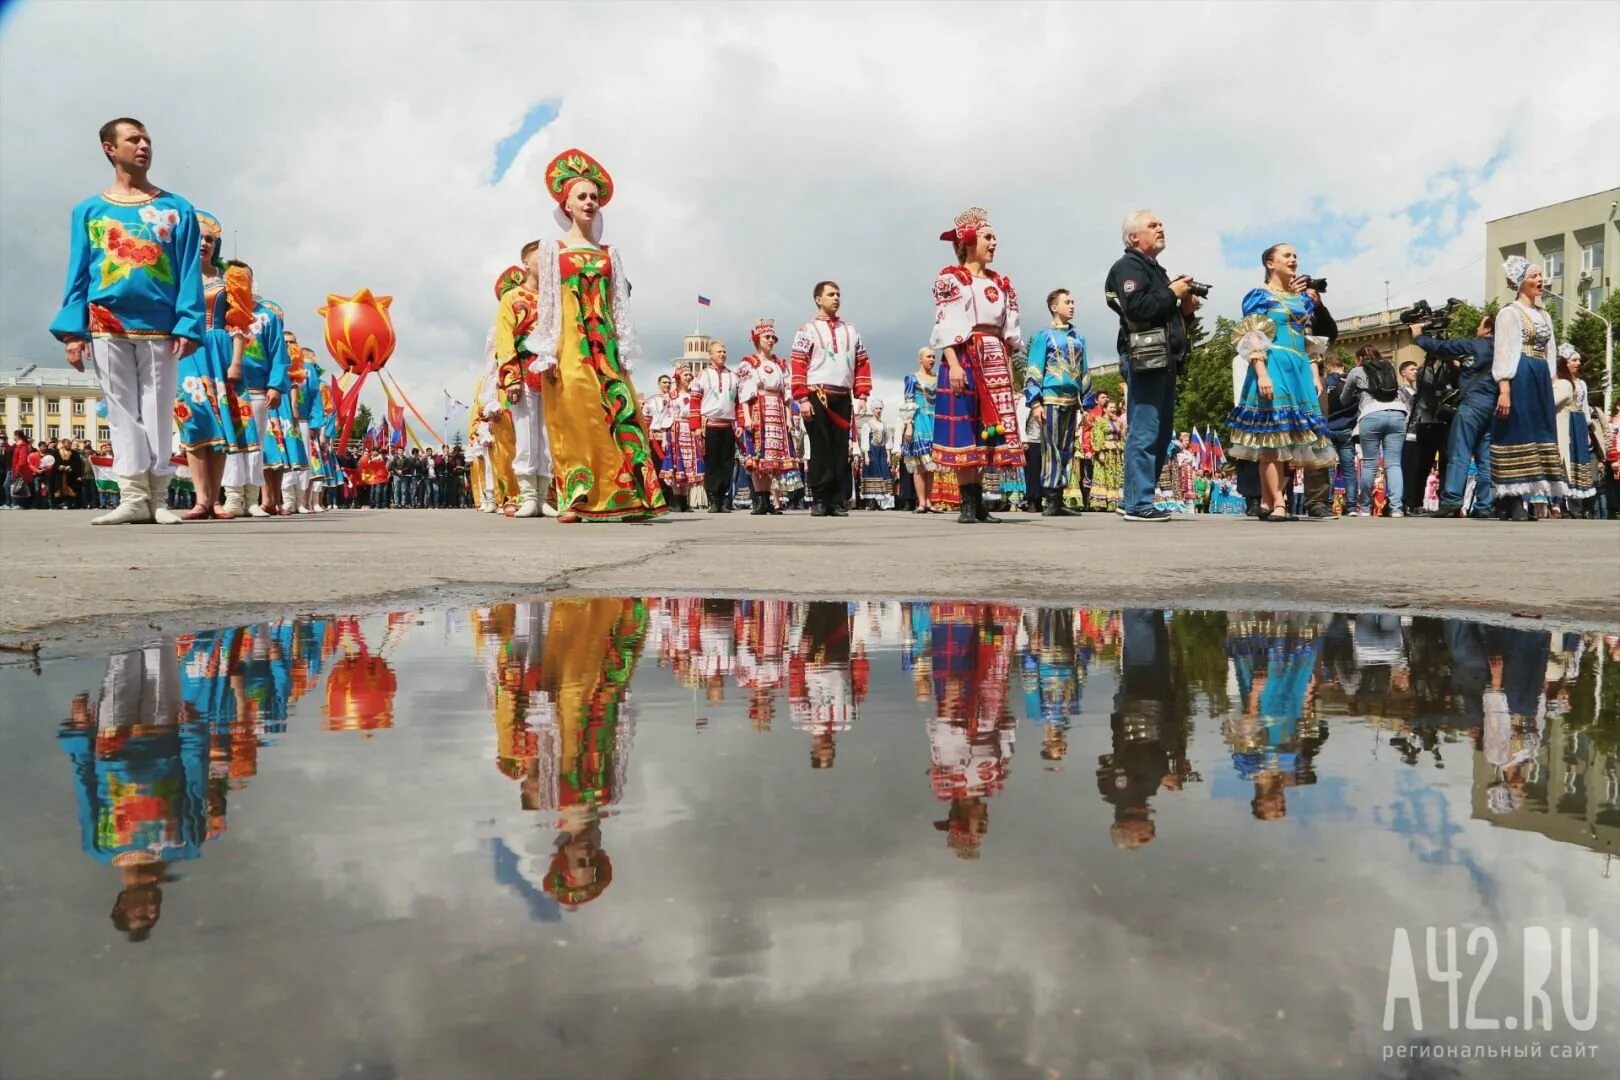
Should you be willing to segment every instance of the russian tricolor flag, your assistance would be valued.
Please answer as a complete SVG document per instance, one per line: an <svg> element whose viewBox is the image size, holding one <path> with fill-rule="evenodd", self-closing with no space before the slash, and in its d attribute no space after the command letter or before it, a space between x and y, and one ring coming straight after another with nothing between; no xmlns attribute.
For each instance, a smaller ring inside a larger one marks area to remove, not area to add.
<svg viewBox="0 0 1620 1080"><path fill-rule="evenodd" d="M711 307L711 299L702 295L697 295L697 304L702 307Z"/></svg>

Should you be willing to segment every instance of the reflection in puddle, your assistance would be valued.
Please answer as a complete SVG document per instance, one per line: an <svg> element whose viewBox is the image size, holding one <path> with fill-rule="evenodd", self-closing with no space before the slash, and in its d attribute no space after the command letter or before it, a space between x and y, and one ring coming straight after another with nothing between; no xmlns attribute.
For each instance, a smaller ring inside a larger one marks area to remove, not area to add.
<svg viewBox="0 0 1620 1080"><path fill-rule="evenodd" d="M278 933L300 955L366 939L348 908L380 888L391 897L365 917L421 929L387 945L455 983L459 962L510 990L488 950L509 947L518 966L563 930L582 950L564 970L541 964L531 979L564 978L586 996L746 985L752 1005L835 989L855 1004L902 982L945 995L952 1016L984 1017L947 987L983 976L956 943L958 910L1006 908L995 955L1042 970L1041 993L1109 1014L1097 995L1156 949L1140 919L1152 910L1209 978L1257 946L1227 940L1227 924L1313 928L1286 951L1319 950L1363 965L1346 970L1317 957L1362 1003L1298 1004L1304 1019L1355 1043L1344 1072L1364 1072L1364 1043L1388 1041L1376 1025L1391 926L1514 920L1515 859L1533 866L1539 916L1555 901L1578 914L1613 902L1620 823L1620 639L1396 616L1009 607L996 604L593 598L365 618L300 618L170 638L96 664L47 664L43 679L69 714L56 739L69 761L80 848L114 873L62 866L65 791L26 724L6 728L10 761L33 778L7 802L8 862L50 874L46 888L0 902L53 949L106 937L106 914L122 939L218 960L205 926L273 902L296 914ZM856 1032L812 1052L775 1033L757 1045L753 1069L786 1074L936 1072L935 1041L873 1042ZM951 1055L961 1074L1008 1075L1085 1059L1073 1046L979 1027ZM1249 1032L1215 985L1195 1057L1253 1064L1220 1030ZM1119 1064L1158 1056L1121 1015L1101 1042ZM54 1045L65 1071L99 1073L107 1060L69 1040ZM1273 970L1268 988L1286 1006L1319 976ZM355 944L352 963L399 975L399 962ZM1021 889L1068 913L1029 925ZM1136 945L1079 945L1103 919ZM183 923L164 923L165 894L194 890ZM661 1001L657 1016L706 1015L706 1005ZM426 1032L400 1045L451 1037L397 1002ZM691 1071L750 1074L710 1056ZM0 962L8 1007L18 994L11 962ZM892 1000L881 1010L891 1024L918 1019ZM81 990L80 976L58 983L59 1005ZM247 834L226 844L228 810ZM9 672L6 699L31 676ZM627 1056L607 1072L644 1071ZM316 895L286 879L319 879ZM175 1046L172 1062L204 1065Z"/></svg>

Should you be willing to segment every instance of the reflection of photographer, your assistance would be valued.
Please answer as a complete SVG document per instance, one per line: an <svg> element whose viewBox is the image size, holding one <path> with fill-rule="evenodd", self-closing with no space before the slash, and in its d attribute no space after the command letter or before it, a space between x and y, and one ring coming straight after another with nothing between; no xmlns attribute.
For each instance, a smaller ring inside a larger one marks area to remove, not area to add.
<svg viewBox="0 0 1620 1080"><path fill-rule="evenodd" d="M1488 314L1481 320L1474 338L1443 340L1427 332L1440 329L1435 320L1414 321L1409 327L1414 336L1414 343L1426 353L1425 374L1438 367L1431 380L1441 412L1452 409L1447 426L1439 517L1461 517L1469 464L1476 463L1477 477L1471 517L1491 517L1493 510L1490 456L1492 422L1498 393L1491 376L1495 316ZM1419 401L1423 396L1423 378L1420 374Z"/></svg>

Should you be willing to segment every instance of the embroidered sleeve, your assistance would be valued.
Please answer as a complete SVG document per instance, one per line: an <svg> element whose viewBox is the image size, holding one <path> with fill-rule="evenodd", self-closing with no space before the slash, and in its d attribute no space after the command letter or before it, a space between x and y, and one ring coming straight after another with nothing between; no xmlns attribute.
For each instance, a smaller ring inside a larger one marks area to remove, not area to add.
<svg viewBox="0 0 1620 1080"><path fill-rule="evenodd" d="M1026 363L1026 376L1023 388L1025 403L1032 406L1043 401L1043 384L1048 353L1051 347L1049 331L1043 329L1035 334L1030 340Z"/></svg>
<svg viewBox="0 0 1620 1080"><path fill-rule="evenodd" d="M1003 339L1010 356L1022 352L1024 345L1021 328L1019 306L1015 289L1009 278L999 277L1006 296L1006 306L1004 322Z"/></svg>
<svg viewBox="0 0 1620 1080"><path fill-rule="evenodd" d="M936 311L930 346L936 349L956 346L966 341L971 334L974 324L971 280L964 282L965 273L956 267L948 267L936 277L933 287L933 295Z"/></svg>
<svg viewBox="0 0 1620 1080"><path fill-rule="evenodd" d="M810 395L807 380L809 366L815 343L810 324L806 324L798 329L795 336L789 363L791 373L790 382L792 396L797 399L806 398Z"/></svg>
<svg viewBox="0 0 1620 1080"><path fill-rule="evenodd" d="M558 354L562 329L561 322L560 286L557 243L542 244L538 273L536 323L532 338L534 357L529 364L531 372L540 373L555 369L558 365Z"/></svg>
<svg viewBox="0 0 1620 1080"><path fill-rule="evenodd" d="M864 399L870 396L872 388L872 381L869 357L863 341L856 330L850 326L850 331L854 338L854 349L855 357L853 377L853 396L858 399Z"/></svg>
<svg viewBox="0 0 1620 1080"><path fill-rule="evenodd" d="M90 286L90 268L93 257L89 235L89 213L87 204L82 204L73 211L70 237L71 247L62 306L51 326L52 334L64 341L87 338L89 332L88 297Z"/></svg>
<svg viewBox="0 0 1620 1080"><path fill-rule="evenodd" d="M633 373L634 365L642 359L642 350L631 318L629 306L630 286L621 250L616 247L611 250L612 268L612 316L617 336L618 356L623 373L627 378Z"/></svg>
<svg viewBox="0 0 1620 1080"><path fill-rule="evenodd" d="M908 374L905 378L903 384L903 395L899 407L899 417L902 425L907 425L912 423L917 412L916 394L917 390L917 381L915 376Z"/></svg>

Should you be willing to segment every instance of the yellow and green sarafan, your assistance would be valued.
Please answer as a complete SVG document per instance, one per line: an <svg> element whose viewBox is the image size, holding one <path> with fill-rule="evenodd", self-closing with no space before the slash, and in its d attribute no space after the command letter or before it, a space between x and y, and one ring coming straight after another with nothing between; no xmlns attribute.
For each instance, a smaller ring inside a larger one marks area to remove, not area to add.
<svg viewBox="0 0 1620 1080"><path fill-rule="evenodd" d="M667 512L635 391L620 357L618 331L613 319L613 262L610 248L565 247L558 256L561 333L558 345L558 379L544 387L546 422L554 460L559 509L586 521L632 521L649 519Z"/></svg>

